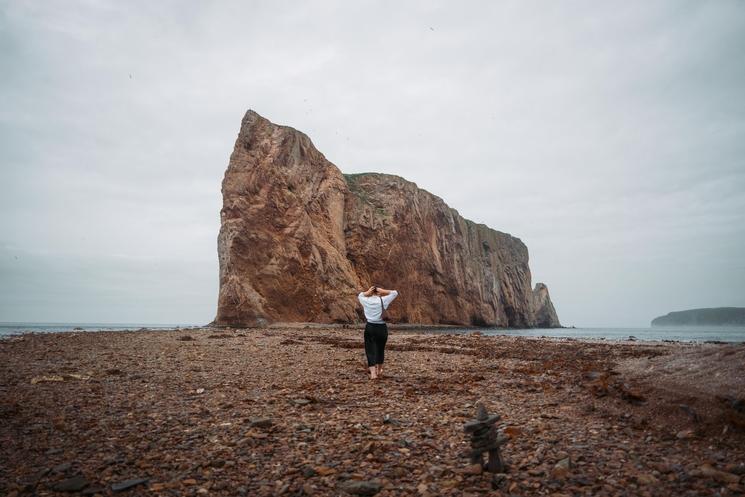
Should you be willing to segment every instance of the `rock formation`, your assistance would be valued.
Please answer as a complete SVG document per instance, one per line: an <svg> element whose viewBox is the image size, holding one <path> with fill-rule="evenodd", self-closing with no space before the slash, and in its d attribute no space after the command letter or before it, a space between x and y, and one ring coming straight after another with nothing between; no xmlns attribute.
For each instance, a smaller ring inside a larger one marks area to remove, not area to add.
<svg viewBox="0 0 745 497"><path fill-rule="evenodd" d="M512 327L530 327L546 323L559 324L544 285L537 286L538 298L532 290L527 247L517 238L465 219L436 196L397 176L371 173L344 175L317 150L306 135L289 127L276 125L250 110L245 115L222 185L223 201L218 248L220 271L220 288L216 324L253 326L271 322L351 323L362 318L356 295L373 284L398 290L401 294L387 313L391 322Z"/></svg>
<svg viewBox="0 0 745 497"><path fill-rule="evenodd" d="M668 313L667 315L658 317L652 320L651 325L654 326L745 326L745 308L731 307L725 307L721 308L709 308L693 309Z"/></svg>
<svg viewBox="0 0 745 497"><path fill-rule="evenodd" d="M561 327L558 316L550 298L547 286L542 283L537 283L533 290L534 326L541 328L554 328Z"/></svg>

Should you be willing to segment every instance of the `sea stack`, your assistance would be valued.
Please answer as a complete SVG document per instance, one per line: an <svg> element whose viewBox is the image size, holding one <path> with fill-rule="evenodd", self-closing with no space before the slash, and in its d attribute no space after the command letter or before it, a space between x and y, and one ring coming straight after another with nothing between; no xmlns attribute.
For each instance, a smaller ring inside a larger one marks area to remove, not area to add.
<svg viewBox="0 0 745 497"><path fill-rule="evenodd" d="M556 328L561 327L558 316L549 295L547 286L543 283L537 283L533 291L534 319L533 326L541 328Z"/></svg>
<svg viewBox="0 0 745 497"><path fill-rule="evenodd" d="M436 196L397 176L373 173L345 175L315 148L308 136L290 127L277 125L250 110L246 113L222 184L223 202L218 248L220 284L216 325L258 326L274 322L354 323L363 319L356 295L373 284L399 290L400 296L387 312L390 322L510 327L560 326L545 285L540 284L532 291L527 247L517 238L465 219Z"/></svg>

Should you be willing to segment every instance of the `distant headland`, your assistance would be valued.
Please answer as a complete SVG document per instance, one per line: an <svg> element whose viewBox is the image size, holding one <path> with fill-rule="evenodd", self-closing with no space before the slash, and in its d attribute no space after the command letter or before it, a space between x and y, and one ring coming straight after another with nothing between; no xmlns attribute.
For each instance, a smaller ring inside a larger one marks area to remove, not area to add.
<svg viewBox="0 0 745 497"><path fill-rule="evenodd" d="M745 326L745 308L739 307L723 307L719 308L709 308L693 309L668 313L667 315L658 317L651 321L651 326L698 326L702 325L719 326Z"/></svg>

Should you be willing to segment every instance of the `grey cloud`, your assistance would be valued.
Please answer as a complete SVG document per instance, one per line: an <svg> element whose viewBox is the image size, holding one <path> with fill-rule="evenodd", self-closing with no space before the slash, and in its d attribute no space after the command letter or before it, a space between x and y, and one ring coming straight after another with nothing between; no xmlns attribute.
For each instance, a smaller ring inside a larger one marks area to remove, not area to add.
<svg viewBox="0 0 745 497"><path fill-rule="evenodd" d="M3 288L0 320L145 321L154 320L211 321L216 299L216 237L219 226L220 183L244 111L251 107L272 120L305 131L324 154L345 172L378 171L401 175L436 194L465 216L519 237L529 246L534 280L547 282L564 324L643 327L653 316L677 309L710 305L744 305L745 191L745 61L739 54L745 42L745 3L730 1L705 3L663 1L625 4L518 2L413 3L349 2L278 3L218 2L52 2L0 5L0 210L0 232L8 254L28 254L35 264L2 263ZM116 298L103 302L104 288L117 288Z"/></svg>

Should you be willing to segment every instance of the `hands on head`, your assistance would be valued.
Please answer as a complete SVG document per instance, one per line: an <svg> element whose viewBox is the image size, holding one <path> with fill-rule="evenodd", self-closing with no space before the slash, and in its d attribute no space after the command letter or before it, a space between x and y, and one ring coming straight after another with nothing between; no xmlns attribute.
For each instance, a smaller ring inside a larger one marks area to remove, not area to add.
<svg viewBox="0 0 745 497"><path fill-rule="evenodd" d="M392 291L384 289L383 289L377 286L373 285L365 292L364 291L364 295L370 297L368 296L377 295L384 296L388 295Z"/></svg>

